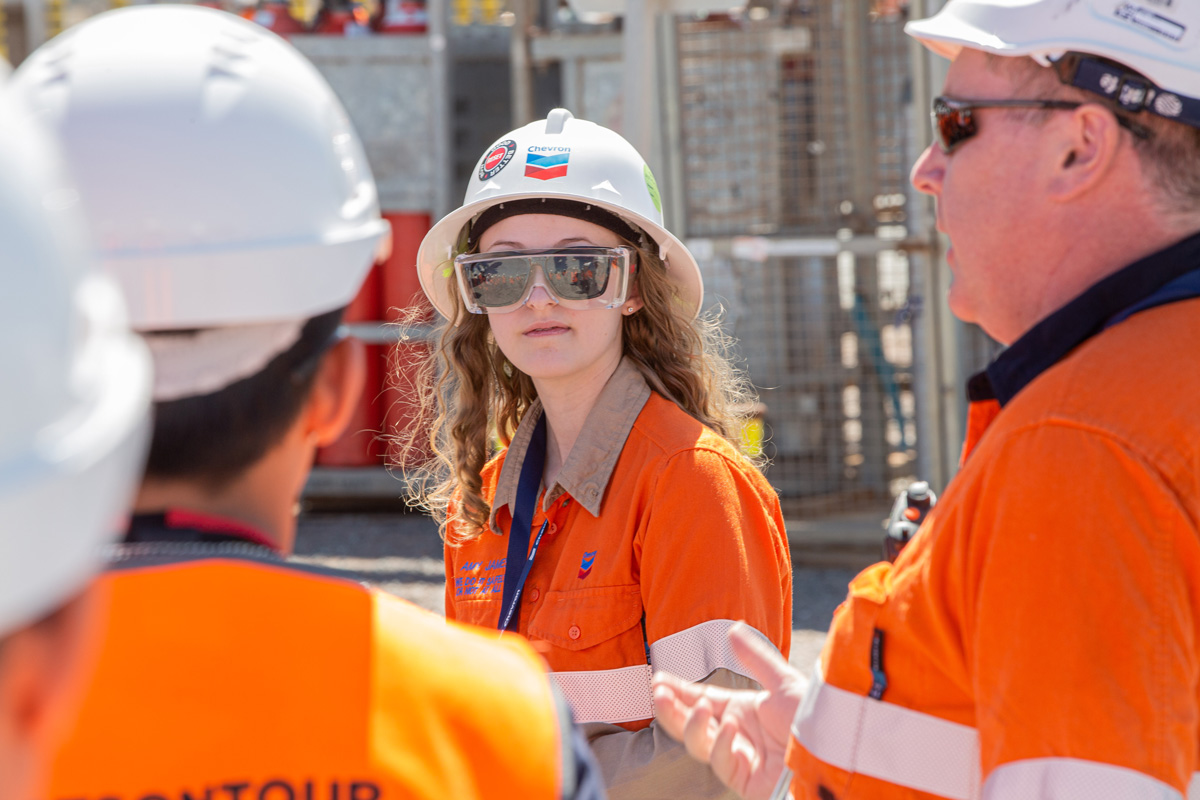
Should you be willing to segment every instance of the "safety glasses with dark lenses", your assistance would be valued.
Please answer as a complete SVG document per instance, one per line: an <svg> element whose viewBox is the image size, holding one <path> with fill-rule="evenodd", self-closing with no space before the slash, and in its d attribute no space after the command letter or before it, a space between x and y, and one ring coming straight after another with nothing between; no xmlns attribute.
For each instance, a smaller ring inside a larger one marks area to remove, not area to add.
<svg viewBox="0 0 1200 800"><path fill-rule="evenodd" d="M560 304L567 308L579 310L616 307L626 300L631 270L635 262L633 249L626 247L597 247L588 246L546 250L521 250L459 255L454 262L460 292L470 313L508 313L524 305L535 287L541 286Z"/></svg>
<svg viewBox="0 0 1200 800"><path fill-rule="evenodd" d="M943 96L934 98L931 116L935 141L946 155L979 132L973 111L983 108L1022 108L1044 110L1073 110L1083 106L1084 102L1044 99L1013 99L975 100L955 99ZM1114 112L1117 122L1139 138L1147 138L1149 134L1147 129Z"/></svg>

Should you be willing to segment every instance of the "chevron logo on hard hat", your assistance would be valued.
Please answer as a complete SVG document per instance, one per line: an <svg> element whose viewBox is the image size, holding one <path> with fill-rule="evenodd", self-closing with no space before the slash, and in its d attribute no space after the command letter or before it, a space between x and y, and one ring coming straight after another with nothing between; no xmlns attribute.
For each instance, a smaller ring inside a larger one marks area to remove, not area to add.
<svg viewBox="0 0 1200 800"><path fill-rule="evenodd" d="M567 176L569 151L541 154L535 153L531 151L527 153L525 175L542 181Z"/></svg>

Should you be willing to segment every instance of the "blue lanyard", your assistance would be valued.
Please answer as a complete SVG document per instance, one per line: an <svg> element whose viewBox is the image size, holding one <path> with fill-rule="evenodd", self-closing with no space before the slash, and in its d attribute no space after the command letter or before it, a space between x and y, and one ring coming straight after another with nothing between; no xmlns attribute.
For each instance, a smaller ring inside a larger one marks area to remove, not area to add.
<svg viewBox="0 0 1200 800"><path fill-rule="evenodd" d="M538 548L548 526L548 520L544 520L540 527L532 548L525 563L515 587L515 591L511 601L498 629L502 631L514 630L519 622L519 615L516 614L523 591L523 587L533 564ZM506 574L506 591L508 582Z"/></svg>
<svg viewBox="0 0 1200 800"><path fill-rule="evenodd" d="M528 545L545 461L546 447L546 421L544 413L535 426L521 469L508 539L505 576L501 606L506 612L501 615L498 629L502 631L515 630L519 624L519 604L523 590L542 538L548 528L548 519L542 523L531 549ZM524 557L524 565L519 576L514 580L514 567Z"/></svg>

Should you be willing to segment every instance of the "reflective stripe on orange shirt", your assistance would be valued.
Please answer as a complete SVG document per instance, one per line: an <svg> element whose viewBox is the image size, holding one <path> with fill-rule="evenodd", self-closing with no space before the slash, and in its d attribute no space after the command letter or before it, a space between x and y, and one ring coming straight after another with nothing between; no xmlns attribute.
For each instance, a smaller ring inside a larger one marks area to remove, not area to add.
<svg viewBox="0 0 1200 800"><path fill-rule="evenodd" d="M734 654L729 644L729 631L736 621L723 619L709 620L658 640L650 645L651 664L640 665L608 670L553 672L551 676L570 705L577 723L596 722L620 723L646 719L654 716L651 692L652 671L666 671L688 681L700 681L720 668L751 678L750 670ZM753 632L774 649L774 645L767 636L752 628Z"/></svg>
<svg viewBox="0 0 1200 800"><path fill-rule="evenodd" d="M793 722L792 733L797 742L814 757L834 767L952 800L1020 800L1037 797L1051 797L1057 800L1120 800L1135 797L1157 800L1184 800L1180 793L1155 778L1127 768L1079 759L1061 758L1030 759L1008 763L996 768L981 787L978 733L973 728L825 684L819 659L811 685ZM1200 772L1191 779L1186 800L1200 800Z"/></svg>

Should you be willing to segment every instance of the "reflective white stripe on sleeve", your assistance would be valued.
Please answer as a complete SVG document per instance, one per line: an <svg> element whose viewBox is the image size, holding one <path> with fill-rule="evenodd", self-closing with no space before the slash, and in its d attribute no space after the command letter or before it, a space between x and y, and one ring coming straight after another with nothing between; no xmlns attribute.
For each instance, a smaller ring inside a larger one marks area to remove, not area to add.
<svg viewBox="0 0 1200 800"><path fill-rule="evenodd" d="M796 715L792 731L798 742L815 757L835 767L953 800L977 800L980 796L980 759L977 733L973 728L843 690L826 684L818 660L809 691Z"/></svg>
<svg viewBox="0 0 1200 800"><path fill-rule="evenodd" d="M552 673L552 677L569 703L577 723L596 722L620 723L653 718L651 679L653 669L669 672L689 681L700 681L720 667L748 677L750 671L733 653L729 643L728 632L735 623L731 620L710 620L663 638L650 645L652 666L645 664L610 670L559 672ZM764 641L771 642L765 635L755 631Z"/></svg>
<svg viewBox="0 0 1200 800"><path fill-rule="evenodd" d="M1183 800L1182 795L1170 786L1143 773L1128 768L1080 759L1064 758L1043 758L1017 761L1004 764L991 772L984 786L983 800L1124 800L1130 797L1142 800ZM1192 787L1197 786L1194 777Z"/></svg>
<svg viewBox="0 0 1200 800"><path fill-rule="evenodd" d="M735 655L730 644L729 633L736 621L723 619L710 620L662 638L650 645L651 662L654 670L670 673L690 682L702 680L716 670L722 668L749 678L753 678L748 668ZM760 639L775 648L769 638L755 629L750 628Z"/></svg>
<svg viewBox="0 0 1200 800"><path fill-rule="evenodd" d="M552 672L551 676L570 705L577 723L598 722L618 723L648 719L654 715L651 694L651 667L644 664L610 670L563 672Z"/></svg>
<svg viewBox="0 0 1200 800"><path fill-rule="evenodd" d="M1129 768L1071 758L1030 759L1004 764L993 771L984 787L980 787L980 750L976 729L826 685L819 660L809 690L793 722L792 735L814 757L834 767L953 800L1034 800L1184 800L1179 792L1158 780ZM1200 772L1192 776L1186 800L1200 800Z"/></svg>

